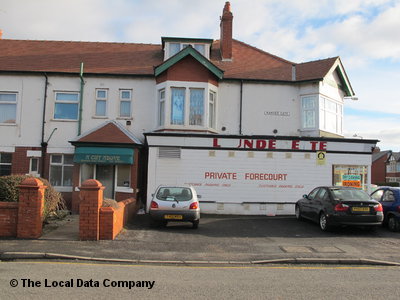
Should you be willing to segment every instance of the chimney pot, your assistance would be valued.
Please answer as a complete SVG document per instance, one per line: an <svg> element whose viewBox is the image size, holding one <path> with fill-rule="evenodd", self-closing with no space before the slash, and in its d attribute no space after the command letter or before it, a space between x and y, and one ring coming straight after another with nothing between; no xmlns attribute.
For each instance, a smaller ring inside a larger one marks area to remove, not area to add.
<svg viewBox="0 0 400 300"><path fill-rule="evenodd" d="M0 41L2 38L3 32L0 28Z"/></svg>

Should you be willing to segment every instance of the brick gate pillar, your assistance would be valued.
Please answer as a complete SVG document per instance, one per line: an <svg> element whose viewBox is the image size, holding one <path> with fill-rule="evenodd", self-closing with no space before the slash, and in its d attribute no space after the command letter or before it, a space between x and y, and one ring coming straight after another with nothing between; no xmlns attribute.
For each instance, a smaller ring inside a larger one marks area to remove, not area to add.
<svg viewBox="0 0 400 300"><path fill-rule="evenodd" d="M90 179L83 182L80 188L80 201L79 212L80 216L79 227L79 234L80 240L99 240L99 221L100 207L102 206L103 196L103 191L105 188L98 180Z"/></svg>
<svg viewBox="0 0 400 300"><path fill-rule="evenodd" d="M19 186L18 220L17 229L17 238L39 238L42 234L42 221L44 205L44 195L46 187L39 179L30 177L25 179Z"/></svg>

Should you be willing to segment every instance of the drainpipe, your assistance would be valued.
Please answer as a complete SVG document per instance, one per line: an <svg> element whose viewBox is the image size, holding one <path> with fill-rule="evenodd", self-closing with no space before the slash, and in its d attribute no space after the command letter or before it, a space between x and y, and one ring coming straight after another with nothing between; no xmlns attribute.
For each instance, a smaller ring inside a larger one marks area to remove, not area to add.
<svg viewBox="0 0 400 300"><path fill-rule="evenodd" d="M240 83L240 110L239 114L240 112L239 119L239 135L242 135L242 118L243 102L243 80L241 80Z"/></svg>
<svg viewBox="0 0 400 300"><path fill-rule="evenodd" d="M45 130L46 117L45 119L46 111L47 96L48 84L48 77L46 73L44 73L45 80L44 97L43 110L42 121L42 125L41 144L41 166L40 173L42 178L45 178L44 172L45 168L45 162L47 151L47 144L44 140Z"/></svg>
<svg viewBox="0 0 400 300"><path fill-rule="evenodd" d="M83 66L84 66L83 62L81 62L80 67L80 100L79 107L78 126L78 136L82 135L81 134L82 119L83 103L83 92L84 86L83 71Z"/></svg>

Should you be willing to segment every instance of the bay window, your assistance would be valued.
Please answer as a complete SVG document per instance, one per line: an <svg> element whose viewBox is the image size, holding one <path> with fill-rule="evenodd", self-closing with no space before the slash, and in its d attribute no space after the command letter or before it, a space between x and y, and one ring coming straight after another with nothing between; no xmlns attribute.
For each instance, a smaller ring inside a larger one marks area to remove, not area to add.
<svg viewBox="0 0 400 300"><path fill-rule="evenodd" d="M159 104L158 115L158 125L160 126L164 126L165 122L165 89L161 89L163 90L159 90L158 97Z"/></svg>
<svg viewBox="0 0 400 300"><path fill-rule="evenodd" d="M343 105L327 98L321 96L319 100L319 111L320 129L326 131L338 134L342 134L342 129L343 109Z"/></svg>
<svg viewBox="0 0 400 300"><path fill-rule="evenodd" d="M171 124L174 125L184 125L185 103L185 88L171 88Z"/></svg>
<svg viewBox="0 0 400 300"><path fill-rule="evenodd" d="M209 104L208 117L209 125L208 123L209 128L216 128L216 119L215 121L216 115L216 94L214 91L210 91L209 96Z"/></svg>
<svg viewBox="0 0 400 300"><path fill-rule="evenodd" d="M189 125L198 125L202 126L203 124L204 108L204 89L190 89L190 104L189 121Z"/></svg>
<svg viewBox="0 0 400 300"><path fill-rule="evenodd" d="M302 98L302 125L303 129L315 129L317 125L316 122L316 96L307 96Z"/></svg>

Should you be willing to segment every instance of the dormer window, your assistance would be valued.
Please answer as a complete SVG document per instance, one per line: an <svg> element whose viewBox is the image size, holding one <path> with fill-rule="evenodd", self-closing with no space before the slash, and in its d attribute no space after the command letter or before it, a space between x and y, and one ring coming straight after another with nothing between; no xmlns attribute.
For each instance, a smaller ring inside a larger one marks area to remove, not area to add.
<svg viewBox="0 0 400 300"><path fill-rule="evenodd" d="M192 47L209 60L210 55L209 55L211 47L213 40L209 39L198 39L178 38L162 38L163 45L164 49L164 61L175 55L190 45Z"/></svg>

